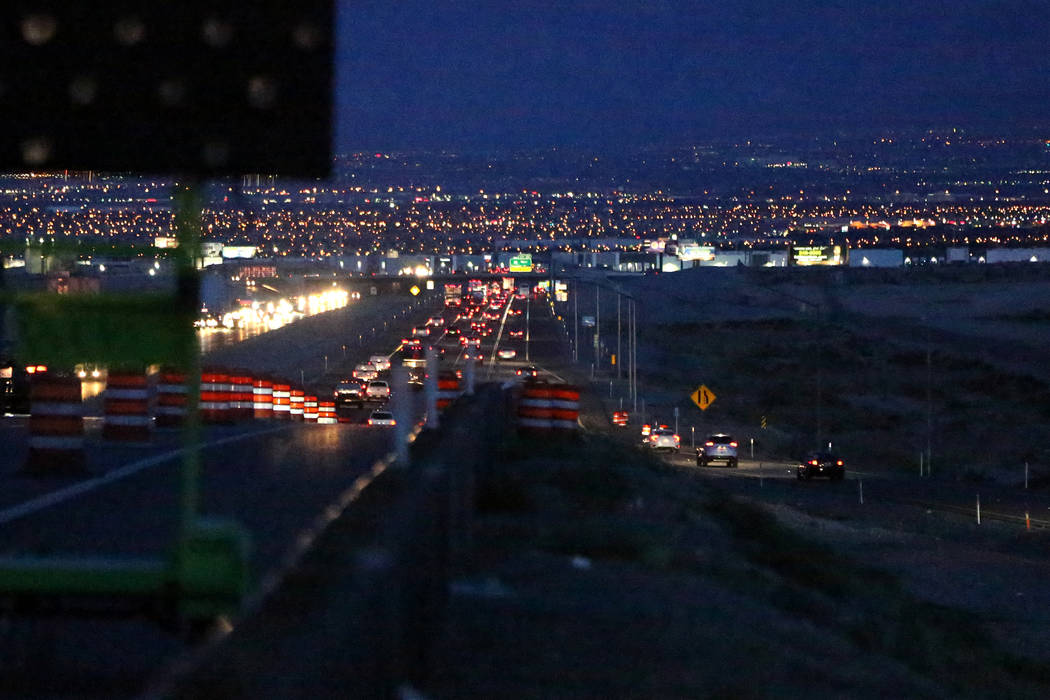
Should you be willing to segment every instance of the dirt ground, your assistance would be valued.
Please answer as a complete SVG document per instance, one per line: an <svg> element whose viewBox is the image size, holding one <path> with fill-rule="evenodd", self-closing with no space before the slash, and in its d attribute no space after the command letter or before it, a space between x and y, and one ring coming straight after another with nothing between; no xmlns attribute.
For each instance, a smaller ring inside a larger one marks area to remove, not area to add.
<svg viewBox="0 0 1050 700"><path fill-rule="evenodd" d="M437 647L438 675L427 692L436 697L1045 697L1050 695L1050 635L1046 635L1050 534L884 503L809 499L797 491L743 489L730 479L711 480L666 465L637 450L633 432L614 429L607 414L626 387L607 372L591 379L583 367L562 366L558 373L591 388L580 445L507 444L498 471L479 483L475 570L453 586L448 631ZM1016 484L1027 462L1035 489L1050 477L1050 364L1043 362L1050 331L1050 270L1033 267L900 271L803 271L697 270L636 280L629 291L644 301L639 326L639 381L646 419L669 423L678 407L682 434L730 431L745 444L754 437L759 458L787 459L829 441L857 467L891 475L915 471L921 456L948 482ZM708 412L700 412L686 398L702 382L719 396Z"/></svg>
<svg viewBox="0 0 1050 700"><path fill-rule="evenodd" d="M475 572L454 584L446 634L437 646L438 677L427 692L436 697L758 697L1045 697L1050 690L1050 656L1043 624L1050 592L1042 585L1050 571L1043 555L1050 536L1038 533L1021 541L1015 531L994 527L978 529L960 520L931 519L927 514L878 505L861 512L840 507L816 513L813 505L775 498L768 502L733 493L733 487L669 467L633 446L627 434L613 432L598 400L583 421L593 427L578 444L537 447L516 442L506 445L500 470L479 483Z"/></svg>

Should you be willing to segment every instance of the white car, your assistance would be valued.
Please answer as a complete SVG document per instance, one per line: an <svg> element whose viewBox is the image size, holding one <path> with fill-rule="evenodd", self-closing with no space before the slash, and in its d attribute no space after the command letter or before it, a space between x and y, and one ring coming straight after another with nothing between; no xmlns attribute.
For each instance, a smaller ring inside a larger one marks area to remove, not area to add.
<svg viewBox="0 0 1050 700"><path fill-rule="evenodd" d="M366 398L373 401L377 400L381 401L389 399L390 395L390 389L389 385L386 381L378 380L373 380L368 383L366 390Z"/></svg>
<svg viewBox="0 0 1050 700"><path fill-rule="evenodd" d="M736 468L738 464L738 457L737 453L738 443L732 436L720 433L708 436L703 445L696 448L696 466L705 467L715 461L724 462L729 468Z"/></svg>
<svg viewBox="0 0 1050 700"><path fill-rule="evenodd" d="M514 359L516 356L516 350L509 348L504 348L499 350L497 354L500 359L506 359L504 360Z"/></svg>
<svg viewBox="0 0 1050 700"><path fill-rule="evenodd" d="M373 365L379 372L388 371L391 367L391 363L389 359L386 355L378 354L376 355L372 355L369 359L369 363Z"/></svg>
<svg viewBox="0 0 1050 700"><path fill-rule="evenodd" d="M384 410L377 410L372 412L367 421L367 425L392 426L397 424L391 412Z"/></svg>
<svg viewBox="0 0 1050 700"><path fill-rule="evenodd" d="M369 363L363 363L357 365L353 371L352 376L354 379L358 379L364 381L375 379L378 375L378 371L375 366Z"/></svg>
<svg viewBox="0 0 1050 700"><path fill-rule="evenodd" d="M433 316L428 319L427 324L434 327L440 327L444 326L445 322L443 317L439 316Z"/></svg>
<svg viewBox="0 0 1050 700"><path fill-rule="evenodd" d="M425 326L421 327L415 327L412 329L411 336L414 338L422 338L430 336L430 328Z"/></svg>
<svg viewBox="0 0 1050 700"><path fill-rule="evenodd" d="M656 450L666 450L677 451L680 446L680 436L675 433L673 429L665 427L659 427L650 431L649 440L650 447Z"/></svg>

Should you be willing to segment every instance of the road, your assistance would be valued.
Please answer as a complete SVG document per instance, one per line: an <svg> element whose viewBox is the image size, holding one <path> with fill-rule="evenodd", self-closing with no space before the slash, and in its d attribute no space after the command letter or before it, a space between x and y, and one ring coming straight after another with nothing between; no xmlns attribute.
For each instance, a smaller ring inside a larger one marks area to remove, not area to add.
<svg viewBox="0 0 1050 700"><path fill-rule="evenodd" d="M101 440L101 418L86 418L85 450L88 473L80 476L30 477L20 473L26 456L27 418L19 416L0 419L0 534L0 555L26 556L165 557L177 528L179 468L185 449L180 432L156 431L148 446L121 446ZM320 514L392 448L393 429L363 424L370 408L342 410L352 422L332 425L254 421L228 426L204 426L201 438L201 512L235 518L252 534L251 571L256 582L277 568ZM0 697L132 697L186 642L147 621L49 618L0 620ZM222 348L204 358L205 363L241 366L303 380L308 390L326 398L351 364L379 352L391 354L404 327L423 322L435 303L394 297L372 299ZM412 413L418 420L423 401L415 400ZM88 405L88 413L97 413L97 401Z"/></svg>
<svg viewBox="0 0 1050 700"><path fill-rule="evenodd" d="M26 456L26 417L0 419L0 441L6 448L0 460L0 555L26 556L163 557L170 546L177 528L179 467L186 448L179 432L156 431L148 446L121 446L102 441L97 397L88 404L85 446L88 473L78 477L26 477L19 472ZM231 426L204 426L200 439L202 512L236 518L252 534L251 570L256 582L271 574L295 548L300 536L330 504L392 447L392 429L364 425L371 407L340 409L340 416L352 422L333 425L253 421ZM186 647L184 641L148 621L50 618L0 620L0 697L131 697L171 658ZM379 352L396 358L401 339L436 313L443 313L448 322L431 341L445 350L442 367L463 370L466 357L461 344L444 333L457 320L455 312L442 310L439 299L417 300L394 296L358 300L346 308L302 320L290 326L215 349L203 359L204 364L238 367L300 379L308 392L325 398L354 365ZM548 304L526 299L511 299L480 348L487 361L477 367L477 381L516 382L515 368L561 347ZM412 414L418 418L423 411L423 393L412 393ZM496 359L498 349L513 347L518 356L512 360Z"/></svg>

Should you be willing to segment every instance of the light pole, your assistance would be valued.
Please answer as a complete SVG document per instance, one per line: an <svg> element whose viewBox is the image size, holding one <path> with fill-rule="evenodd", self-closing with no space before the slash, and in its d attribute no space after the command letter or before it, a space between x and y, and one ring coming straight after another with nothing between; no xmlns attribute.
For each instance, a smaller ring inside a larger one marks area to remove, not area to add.
<svg viewBox="0 0 1050 700"><path fill-rule="evenodd" d="M574 280L573 289L574 315L574 332L573 355L573 361L575 364L578 360L579 329L578 318L578 298L579 284L578 280Z"/></svg>
<svg viewBox="0 0 1050 700"><path fill-rule="evenodd" d="M526 318L525 341L525 357L527 363L529 360L530 326L531 293L526 298Z"/></svg>
<svg viewBox="0 0 1050 700"><path fill-rule="evenodd" d="M618 382L622 377L621 369L623 360L621 350L621 296L619 292L617 292L617 362L616 369Z"/></svg>

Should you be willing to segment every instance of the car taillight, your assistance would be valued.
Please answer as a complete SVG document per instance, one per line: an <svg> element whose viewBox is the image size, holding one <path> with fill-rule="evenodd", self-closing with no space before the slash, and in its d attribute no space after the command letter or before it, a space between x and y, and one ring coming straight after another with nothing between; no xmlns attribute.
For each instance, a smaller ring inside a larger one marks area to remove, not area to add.
<svg viewBox="0 0 1050 700"><path fill-rule="evenodd" d="M714 445L715 444L711 441L704 442L706 447L713 447Z"/></svg>
<svg viewBox="0 0 1050 700"><path fill-rule="evenodd" d="M396 425L396 420L391 420L391 425Z"/></svg>
<svg viewBox="0 0 1050 700"><path fill-rule="evenodd" d="M680 443L680 436L676 434L676 435L673 436L675 441L676 445Z"/></svg>
<svg viewBox="0 0 1050 700"><path fill-rule="evenodd" d="M373 425L374 423L373 419L369 418L368 421L368 425Z"/></svg>
<svg viewBox="0 0 1050 700"><path fill-rule="evenodd" d="M814 466L818 465L818 461L814 459L813 460L809 460L809 464Z"/></svg>
<svg viewBox="0 0 1050 700"><path fill-rule="evenodd" d="M844 464L843 460L837 460L836 463L837 466L843 466Z"/></svg>
<svg viewBox="0 0 1050 700"><path fill-rule="evenodd" d="M46 372L48 368L44 365L37 365L33 366L27 366L24 370L29 374L42 373Z"/></svg>
<svg viewBox="0 0 1050 700"><path fill-rule="evenodd" d="M730 446L734 448L738 447L738 442L736 441L731 441L729 444Z"/></svg>

